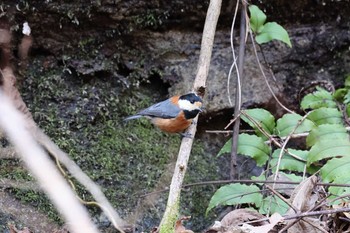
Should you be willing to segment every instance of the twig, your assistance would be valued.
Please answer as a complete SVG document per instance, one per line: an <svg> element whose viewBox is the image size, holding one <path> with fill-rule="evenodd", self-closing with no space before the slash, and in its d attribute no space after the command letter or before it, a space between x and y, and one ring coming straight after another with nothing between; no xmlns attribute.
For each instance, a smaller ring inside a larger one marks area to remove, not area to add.
<svg viewBox="0 0 350 233"><path fill-rule="evenodd" d="M313 211L301 213L296 214L286 215L283 216L284 220L290 220L298 218L309 217L313 216L326 215L334 214L335 213L348 212L350 211L350 207L346 207L348 208L342 208L326 210L318 211ZM245 222L246 224L250 224L254 223L263 222L269 220L269 218L261 218L261 219Z"/></svg>
<svg viewBox="0 0 350 233"><path fill-rule="evenodd" d="M291 137L299 126L303 123L303 121L307 118L308 114L305 115L301 118L296 125L287 137L284 142L280 152L278 160L275 174L274 179L275 180L277 180L277 178L279 171L280 164L282 159L283 153L287 144L289 141ZM274 189L274 186L273 187Z"/></svg>
<svg viewBox="0 0 350 233"><path fill-rule="evenodd" d="M234 26L235 24L240 1L237 1L233 19L231 26L230 40L232 53L233 57L233 62L230 68L227 80L227 90L228 98L230 106L233 106L230 96L230 81L233 69L234 68L236 69L237 77L237 85L238 83L236 90L239 91L241 90L241 86L238 69L237 65L237 61L235 53L234 45L233 40L234 30ZM240 103L239 106L241 105Z"/></svg>
<svg viewBox="0 0 350 233"><path fill-rule="evenodd" d="M165 233L174 232L175 223L178 216L181 188L185 175L190 154L193 142L193 138L183 137L182 140L170 187L166 210L163 216L160 226L160 233ZM221 7L221 0L211 0L208 9L204 27L200 54L199 58L197 74L193 85L193 89L200 94L204 95L206 80L208 75L213 46L216 27ZM196 132L196 124L198 116L194 120L194 124L191 125L187 131L193 137Z"/></svg>
<svg viewBox="0 0 350 233"><path fill-rule="evenodd" d="M242 114L250 120L258 129L263 135L270 139L266 142L272 142L277 146L282 149L283 146L271 135L253 118L243 110L242 109L241 114ZM288 154L292 157L300 161L305 162L307 161L294 154L290 152L289 151L288 149L284 148L283 147L283 151ZM290 134L288 140L294 135L295 134ZM287 139L287 137L283 138L286 139Z"/></svg>
<svg viewBox="0 0 350 233"><path fill-rule="evenodd" d="M235 102L234 115L237 118L234 124L233 131L232 141L231 158L230 175L230 179L234 179L236 175L237 160L238 140L240 124L240 118L239 116L241 108L241 88L240 86L242 82L243 73L244 57L245 49L246 29L247 31L246 25L247 3L243 0L241 6L241 11L240 34L240 41L238 59L238 66L236 94Z"/></svg>
<svg viewBox="0 0 350 233"><path fill-rule="evenodd" d="M234 122L235 124L235 122L240 116L240 112L237 116L236 114L232 120L230 120L230 121L224 128L225 130L229 128ZM233 133L233 130L232 131Z"/></svg>
<svg viewBox="0 0 350 233"><path fill-rule="evenodd" d="M266 185L267 190L268 189L284 202L291 208L296 212L298 212L297 208L285 198L278 192L274 189L268 185Z"/></svg>
<svg viewBox="0 0 350 233"><path fill-rule="evenodd" d="M254 54L255 54L258 65L266 83L269 90L273 97L280 106L288 112L290 113L294 113L294 112L286 107L282 104L274 93L270 85L264 72L258 56L256 47L253 35L253 34L250 29L249 31L250 37L252 42Z"/></svg>
<svg viewBox="0 0 350 233"><path fill-rule="evenodd" d="M285 216L284 219L287 220L303 217L308 217L321 215L325 215L337 213L346 212L350 212L350 207L346 207L348 208L342 208L326 210L316 211L307 212L290 215Z"/></svg>
<svg viewBox="0 0 350 233"><path fill-rule="evenodd" d="M253 180L218 180L214 181L206 181L187 184L183 185L182 188L183 189L196 186L213 185L218 185L234 183L255 184L282 184L299 185L300 183L301 182L285 181L279 181L267 180L263 181ZM329 187L329 186L338 187L350 187L350 184L327 183L325 183L319 182L314 185L320 186L324 186ZM170 189L166 188L165 189L152 192L141 195L138 197L142 198L147 196L169 191L169 190ZM339 198L335 198L333 201L350 196L350 194L348 195L340 196Z"/></svg>
<svg viewBox="0 0 350 233"><path fill-rule="evenodd" d="M204 132L208 133L217 134L226 134L230 135L233 131L231 130L207 130ZM245 133L252 133L256 131L248 129L246 130L240 130L240 133L244 132Z"/></svg>
<svg viewBox="0 0 350 233"><path fill-rule="evenodd" d="M206 181L193 183L184 185L183 188L186 188L194 186L209 185L216 185L233 183L237 183L254 184L274 184L272 183L279 184L284 184L299 185L300 183L301 182L285 181L279 181L267 180L263 181L257 180L219 180L215 181ZM350 187L350 184L329 183L328 183L319 182L315 184L318 186L323 186L330 187L328 186L339 187ZM341 196L342 198L347 197L347 194L345 197Z"/></svg>

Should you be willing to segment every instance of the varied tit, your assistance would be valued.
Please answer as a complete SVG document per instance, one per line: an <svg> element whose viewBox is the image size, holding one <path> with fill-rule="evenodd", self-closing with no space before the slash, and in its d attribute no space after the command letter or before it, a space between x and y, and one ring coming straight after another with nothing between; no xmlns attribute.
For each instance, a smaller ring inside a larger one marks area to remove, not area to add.
<svg viewBox="0 0 350 233"><path fill-rule="evenodd" d="M194 93L190 93L185 95L177 96L172 97L166 100L153 105L139 112L135 115L128 117L123 121L126 121L136 119L141 117L145 117L150 118L152 123L160 129L165 132L172 133L181 133L189 127L195 117L201 112L202 100L199 96Z"/></svg>

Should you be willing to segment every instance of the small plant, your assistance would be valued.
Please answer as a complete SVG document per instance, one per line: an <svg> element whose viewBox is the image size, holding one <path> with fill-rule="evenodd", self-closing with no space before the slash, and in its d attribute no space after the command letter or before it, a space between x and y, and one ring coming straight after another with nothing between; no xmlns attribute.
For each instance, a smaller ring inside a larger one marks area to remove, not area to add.
<svg viewBox="0 0 350 233"><path fill-rule="evenodd" d="M250 18L250 27L252 30L256 35L255 39L256 39L257 43L261 44L269 42L273 40L279 40L285 43L290 47L292 47L290 39L287 32L282 26L275 22L266 22L267 16L255 5L251 5L249 6Z"/></svg>
<svg viewBox="0 0 350 233"><path fill-rule="evenodd" d="M240 134L238 142L238 154L251 157L261 167L265 166L267 174L272 174L276 182L278 175L282 175L292 181L300 182L303 178L300 174L307 175L319 174L323 182L342 184L350 184L350 145L348 121L348 115L350 107L350 75L345 80L345 86L331 93L319 87L312 93L306 95L301 102L301 109L305 111L305 116L294 113L289 113L276 120L272 114L264 109L251 109L242 111L242 120L249 124L255 131L253 135ZM257 208L261 214L265 214L269 211L285 214L289 208L284 200L276 195L263 195L262 186L255 185L232 184L221 187L214 194L207 209L207 213L217 205L226 205L245 204ZM329 195L329 200L350 193L350 188L346 187L332 186L328 189ZM295 137L304 139L306 148L295 148L287 147L288 141ZM230 151L232 140L229 140L220 151L218 157ZM267 180L269 176L251 177L256 180ZM347 202L346 198L337 198L337 202Z"/></svg>

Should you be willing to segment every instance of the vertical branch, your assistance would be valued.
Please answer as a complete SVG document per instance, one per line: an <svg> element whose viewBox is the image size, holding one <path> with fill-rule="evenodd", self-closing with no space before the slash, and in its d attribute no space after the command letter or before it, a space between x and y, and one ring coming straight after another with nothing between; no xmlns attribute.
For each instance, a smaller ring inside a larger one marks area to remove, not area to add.
<svg viewBox="0 0 350 233"><path fill-rule="evenodd" d="M196 126L198 115L193 121L194 122L189 128L187 132L191 134L192 138L183 138L180 148L175 168L170 187L168 200L166 209L160 225L160 233L170 233L175 231L175 223L178 217L180 197L181 188L185 175L191 150L194 136L196 132ZM201 50L198 65L197 74L192 88L202 96L204 95L206 80L208 75L213 45L217 22L220 14L221 4L221 0L211 0L208 10L203 31Z"/></svg>
<svg viewBox="0 0 350 233"><path fill-rule="evenodd" d="M238 138L239 134L240 118L239 113L240 115L240 104L241 92L240 83L242 83L243 72L244 56L245 49L246 27L246 21L247 5L244 0L242 2L241 11L240 34L240 42L238 60L238 70L237 79L235 104L234 117L236 118L233 129L232 145L231 156L231 161L230 180L235 179L236 175L237 161Z"/></svg>

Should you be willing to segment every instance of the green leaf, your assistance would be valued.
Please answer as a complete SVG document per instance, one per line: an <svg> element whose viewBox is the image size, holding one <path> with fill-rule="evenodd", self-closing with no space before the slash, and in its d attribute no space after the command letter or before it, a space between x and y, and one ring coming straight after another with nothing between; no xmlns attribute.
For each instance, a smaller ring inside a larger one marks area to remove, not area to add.
<svg viewBox="0 0 350 233"><path fill-rule="evenodd" d="M260 127L264 129L267 133L272 134L275 127L275 119L273 115L268 111L264 109L257 108L255 109L244 110L245 113L251 117L254 121L260 125ZM255 124L245 116L242 113L241 118L241 119L247 123L253 128L254 128L257 135L259 136L263 136L263 135Z"/></svg>
<svg viewBox="0 0 350 233"><path fill-rule="evenodd" d="M347 133L346 129L343 125L333 124L323 124L311 130L309 134L306 138L306 143L308 147L309 147L313 146L316 142L324 140L327 141L340 140L344 140L348 139L349 135Z"/></svg>
<svg viewBox="0 0 350 233"><path fill-rule="evenodd" d="M331 199L347 194L349 194L350 192L350 187L344 187L331 186L328 190L331 194L334 194L329 197ZM336 182L334 183L338 183L338 182L342 184L348 185L350 184L350 180L343 177L343 179L340 179ZM347 203L349 202L348 197L344 197L343 199L339 199L335 202L330 202L333 204L338 204L342 202L346 202Z"/></svg>
<svg viewBox="0 0 350 233"><path fill-rule="evenodd" d="M317 125L328 124L343 124L342 114L341 113L338 109L332 108L318 108L320 109L316 109L310 112L307 118L313 122Z"/></svg>
<svg viewBox="0 0 350 233"><path fill-rule="evenodd" d="M350 157L346 156L344 157L338 158L334 158L330 160L321 168L320 172L323 182L334 182L345 177L350 181L350 168L349 170L350 164ZM335 182L338 183L340 182Z"/></svg>
<svg viewBox="0 0 350 233"><path fill-rule="evenodd" d="M306 164L306 160L309 152L307 151L300 150L288 149L289 152L305 160L305 162L296 159L289 155L284 152L281 160L279 170L292 171L303 172ZM273 152L271 162L270 160L270 164L271 166L273 171L276 171L277 163L278 163L279 155L282 149L278 149Z"/></svg>
<svg viewBox="0 0 350 233"><path fill-rule="evenodd" d="M240 134L239 136L238 143L238 154L240 154L248 156L252 158L256 161L257 165L261 166L265 164L270 154L270 146L266 145L263 139L255 135L244 134ZM231 151L232 143L232 139L228 140L219 152L217 156L219 156L225 153L230 153Z"/></svg>
<svg viewBox="0 0 350 233"><path fill-rule="evenodd" d="M350 90L348 90L348 91L344 97L344 103L346 104L350 103Z"/></svg>
<svg viewBox="0 0 350 233"><path fill-rule="evenodd" d="M259 209L260 214L276 213L276 212L281 214L282 215L286 213L288 211L289 207L284 201L277 196L275 195L270 195L266 197L263 200Z"/></svg>
<svg viewBox="0 0 350 233"><path fill-rule="evenodd" d="M238 146L238 153L244 155L248 156L252 158L256 161L257 165L260 166L264 165L268 159L271 151L270 147L266 144L265 143L263 139L254 135L245 134L241 134L239 135Z"/></svg>
<svg viewBox="0 0 350 233"><path fill-rule="evenodd" d="M281 119L277 120L277 124L276 128L278 136L283 137L289 135L299 123L300 120L302 120L302 116L301 115L292 113L294 114L285 114ZM305 119L297 128L294 132L295 133L301 133L310 131L314 126L313 122L307 119Z"/></svg>
<svg viewBox="0 0 350 233"><path fill-rule="evenodd" d="M347 116L350 116L350 104L347 104L346 106L346 110Z"/></svg>
<svg viewBox="0 0 350 233"><path fill-rule="evenodd" d="M275 22L267 22L263 27L260 33L258 35L257 33L256 39L257 43L261 44L269 42L273 40L279 40L285 43L290 47L292 47L290 39L288 34L286 30L280 25Z"/></svg>
<svg viewBox="0 0 350 233"><path fill-rule="evenodd" d="M258 187L254 185L249 185L251 186L240 184L229 184L231 185L226 185L218 189L212 197L210 201L209 205L206 211L206 215L211 209L219 205L231 205L251 203L256 205L258 208L260 205L263 197Z"/></svg>
<svg viewBox="0 0 350 233"><path fill-rule="evenodd" d="M333 95L334 99L335 99L340 102L343 102L344 98L344 97L348 92L349 90L346 88L339 88L341 89L337 89L334 93Z"/></svg>
<svg viewBox="0 0 350 233"><path fill-rule="evenodd" d="M262 11L255 5L251 5L249 6L250 18L250 26L253 32L256 33L260 33L261 30L265 22L267 17L266 16L263 11Z"/></svg>
<svg viewBox="0 0 350 233"><path fill-rule="evenodd" d="M323 107L328 107L333 108L337 107L337 105L335 101L334 102L333 97L331 93L321 88L318 88L315 92L308 94L302 99L301 104L301 109L305 110L308 109L315 109Z"/></svg>
<svg viewBox="0 0 350 233"><path fill-rule="evenodd" d="M350 184L350 159L349 155L341 158L334 158L328 161L321 169L320 173L322 178L324 182L330 182L342 184ZM350 193L350 188L348 187L340 187L332 186L328 189L331 194L336 195L332 197L335 197Z"/></svg>
<svg viewBox="0 0 350 233"><path fill-rule="evenodd" d="M217 153L217 157L221 156L222 154L231 153L232 147L232 138L230 138L224 145L220 150L218 154Z"/></svg>
<svg viewBox="0 0 350 233"><path fill-rule="evenodd" d="M300 183L303 179L303 177L301 176L296 175L292 173L290 174L285 173L283 172L279 172L281 173L285 176L291 181L294 182L298 182Z"/></svg>
<svg viewBox="0 0 350 233"><path fill-rule="evenodd" d="M347 75L346 79L345 80L345 87L346 87L350 88L350 75Z"/></svg>
<svg viewBox="0 0 350 233"><path fill-rule="evenodd" d="M350 156L350 143L349 139L345 139L347 140L336 140L324 141L326 140L319 141L313 145L309 152L307 164L309 165L316 161L322 160L322 159L334 157L339 156Z"/></svg>

